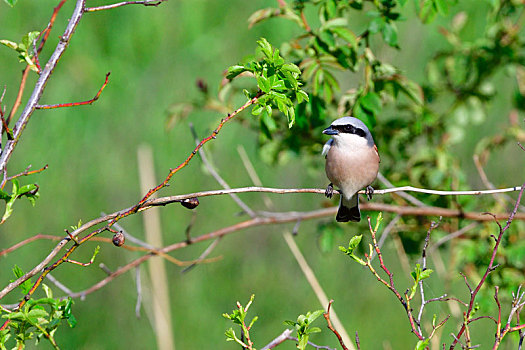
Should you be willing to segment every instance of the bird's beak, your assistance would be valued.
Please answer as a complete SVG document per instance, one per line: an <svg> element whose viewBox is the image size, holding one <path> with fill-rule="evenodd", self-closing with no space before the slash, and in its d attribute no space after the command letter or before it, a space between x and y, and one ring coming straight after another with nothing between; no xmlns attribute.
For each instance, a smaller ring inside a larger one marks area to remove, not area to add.
<svg viewBox="0 0 525 350"><path fill-rule="evenodd" d="M339 134L339 131L335 129L331 126L329 127L325 129L324 129L322 133L328 135L335 135Z"/></svg>

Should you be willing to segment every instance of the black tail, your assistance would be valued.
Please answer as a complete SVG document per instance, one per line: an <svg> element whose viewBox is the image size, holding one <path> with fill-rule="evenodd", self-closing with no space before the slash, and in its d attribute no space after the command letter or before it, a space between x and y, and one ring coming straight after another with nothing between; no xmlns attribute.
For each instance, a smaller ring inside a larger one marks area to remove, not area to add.
<svg viewBox="0 0 525 350"><path fill-rule="evenodd" d="M356 205L355 206L351 208L346 207L343 203L341 203L338 210L336 217L336 221L339 222L347 222L349 221L358 222L362 219L361 218L359 207L360 206Z"/></svg>

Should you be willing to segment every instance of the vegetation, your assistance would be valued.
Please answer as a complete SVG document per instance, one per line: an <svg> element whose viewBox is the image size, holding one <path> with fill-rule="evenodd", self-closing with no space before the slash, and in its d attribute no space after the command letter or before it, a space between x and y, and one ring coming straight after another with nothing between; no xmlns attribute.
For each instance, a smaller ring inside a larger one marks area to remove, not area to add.
<svg viewBox="0 0 525 350"><path fill-rule="evenodd" d="M54 9L45 3L6 0L0 5L1 81L7 86L1 96L2 138L0 199L5 202L0 232L0 265L16 277L0 274L1 348L22 347L42 340L54 347L159 347L168 344L158 324L172 318L171 333L177 348L263 348L267 343L281 348L416 348L516 348L523 340L522 306L525 256L522 193L483 195L434 195L418 192L377 194L362 210L369 218L358 224L336 224L332 203L322 197L326 180L320 153L326 138L320 132L338 116L354 115L370 126L381 157L380 176L375 187L411 186L428 189L458 191L482 188L519 187L523 182L525 86L524 4L513 0L456 1L452 0L278 0L270 8L268 3L174 2L128 2L112 8L75 1L60 1ZM135 149L146 142L154 151L154 185L138 185ZM154 226L144 215L155 210L161 216L163 237L154 243L142 233ZM166 273L142 266L156 259L171 262ZM235 300L246 300L250 301L225 314ZM244 188L253 185L292 190ZM226 193L200 193L223 187Z"/></svg>

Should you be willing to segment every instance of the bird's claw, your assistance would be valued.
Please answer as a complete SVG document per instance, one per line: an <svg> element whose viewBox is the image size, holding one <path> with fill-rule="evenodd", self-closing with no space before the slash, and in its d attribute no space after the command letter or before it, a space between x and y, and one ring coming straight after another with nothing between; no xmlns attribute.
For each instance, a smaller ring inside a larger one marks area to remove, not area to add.
<svg viewBox="0 0 525 350"><path fill-rule="evenodd" d="M333 185L331 182L327 187L325 191L325 196L328 198L332 198L333 194Z"/></svg>
<svg viewBox="0 0 525 350"><path fill-rule="evenodd" d="M370 185L366 187L365 192L366 195L368 200L371 200L374 192L374 188Z"/></svg>

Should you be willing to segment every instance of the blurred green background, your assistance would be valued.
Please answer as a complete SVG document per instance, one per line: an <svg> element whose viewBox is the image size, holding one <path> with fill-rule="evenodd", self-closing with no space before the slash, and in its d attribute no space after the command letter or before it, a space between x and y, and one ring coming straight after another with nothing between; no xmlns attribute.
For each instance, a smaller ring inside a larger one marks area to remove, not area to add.
<svg viewBox="0 0 525 350"><path fill-rule="evenodd" d="M41 196L34 209L27 201L18 201L13 215L0 229L0 250L38 233L60 235L71 226L132 205L140 198L137 158L137 146L144 144L152 146L158 182L195 148L188 124L191 120L200 136L209 135L223 115L210 112L195 112L166 131L167 112L171 104L198 99L197 79L206 80L212 94L216 93L225 69L253 51L260 36L277 46L295 34L296 28L279 18L248 29L247 18L257 9L277 5L272 1L170 1L156 7L129 6L85 15L46 88L41 103L61 103L91 99L103 82L105 73L111 71L110 81L99 100L90 106L35 112L9 164L8 173L14 175L31 164L36 169L48 164L50 169L23 181L39 183ZM260 316L252 335L259 349L284 330L283 320L295 320L299 314L326 307L319 304L280 234L293 229L293 224L248 229L225 237L211 255L223 258L214 263L201 265L184 275L180 267L167 263L173 331L177 349L237 349L236 345L225 342L224 331L231 326L221 313L231 312L237 300L246 303L252 293L256 295L250 314ZM318 224L333 218L301 223L296 239L351 336L357 329L364 349L412 349L417 339L411 335L405 312L389 291L381 287L368 272L336 250L326 253L319 248ZM139 320L135 315L136 292L133 272L129 272L82 300L75 300L73 311L79 321L76 328L60 327L56 341L65 349L155 349L155 333L150 319L152 294L147 292ZM270 165L260 160L257 133L234 121L224 127L217 139L204 148L231 188L253 185L236 150L239 144L245 148L265 186L272 187L326 187L322 156L314 160L292 155L285 164ZM436 49L448 45L437 30L450 20L441 18L426 27L413 17L411 5L402 11L408 19L399 26L400 51L378 44L376 53L399 66L409 78L422 81L426 62ZM465 142L457 149L472 186L482 186L470 159L477 140L508 124L513 76L500 73L497 99L483 124L469 126ZM27 32L44 28L57 2L20 0L13 9L0 2L0 39L18 40ZM222 196L202 198L191 233L194 237L244 220L231 198ZM508 148L492 157L486 169L495 186L520 185L524 168L518 148ZM5 286L12 278L11 269L15 263L27 272L46 256L55 243L38 240L0 259L0 285ZM159 195L179 194L221 188L205 169L197 157ZM177 205L160 208L164 244L182 241L193 213ZM23 67L12 50L0 46L0 85L7 87L4 102L8 110L15 98ZM85 289L106 276L96 265L85 268L64 264L52 274L75 292ZM284 196L272 195L277 210L315 210L329 203L320 195L305 194ZM103 243L97 261L114 270L141 255ZM470 15L466 33L475 39L489 5L482 1L467 1L458 6ZM383 252L401 291L412 283L402 267L393 241L387 241ZM70 1L63 7L39 62L45 62L61 34L75 2ZM326 328L322 318L315 323L324 330L310 339L316 343L336 347L338 341ZM209 241L172 253L179 260L193 260L209 245ZM141 214L120 221L126 230L140 238L144 238ZM337 236L335 245L345 245L353 234L366 233L365 225L343 225L345 234ZM436 278L427 282L427 294L436 297L444 294L444 279ZM471 330L477 342L489 341L493 336L480 323ZM90 243L75 252L75 260L88 261L96 244ZM240 195L256 210L266 210L259 194ZM443 315L451 312L445 303L434 303L427 312ZM469 293L459 278L452 278L452 287L465 299ZM31 72L22 106L29 96L37 75ZM15 303L20 296L16 290L2 300L3 304ZM457 328L451 322L442 330L444 339ZM421 219L421 234L425 232L432 217ZM294 349L293 341L278 348ZM350 75L343 90L353 86ZM61 292L47 281L58 296ZM41 348L51 348L46 341ZM143 277L148 270L141 266ZM412 264L418 256L410 256Z"/></svg>

